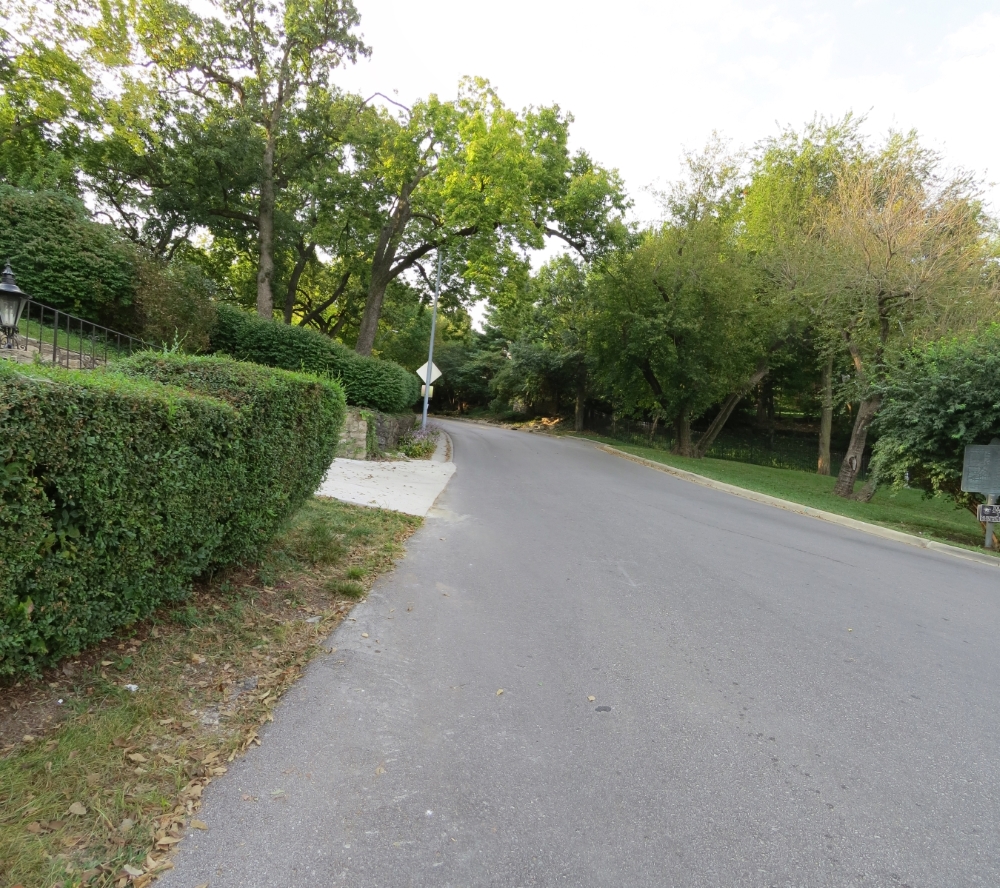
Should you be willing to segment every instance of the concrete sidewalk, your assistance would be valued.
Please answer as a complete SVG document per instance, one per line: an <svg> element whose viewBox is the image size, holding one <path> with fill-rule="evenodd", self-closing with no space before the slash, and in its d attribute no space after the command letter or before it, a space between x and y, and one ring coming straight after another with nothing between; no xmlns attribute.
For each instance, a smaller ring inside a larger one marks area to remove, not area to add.
<svg viewBox="0 0 1000 888"><path fill-rule="evenodd" d="M446 433L441 431L437 449L430 460L371 461L335 458L316 495L356 504L392 510L422 517L426 516L454 473L456 464L451 460L452 444Z"/></svg>

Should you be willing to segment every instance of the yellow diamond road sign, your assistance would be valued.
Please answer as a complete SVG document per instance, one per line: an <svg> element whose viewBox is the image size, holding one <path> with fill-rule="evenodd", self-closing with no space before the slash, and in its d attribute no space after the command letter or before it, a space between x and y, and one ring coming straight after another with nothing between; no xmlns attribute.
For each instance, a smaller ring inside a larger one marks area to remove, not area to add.
<svg viewBox="0 0 1000 888"><path fill-rule="evenodd" d="M442 374L441 371L432 362L431 367L430 383L434 383ZM422 382L426 383L427 363L426 363L417 370L415 372Z"/></svg>

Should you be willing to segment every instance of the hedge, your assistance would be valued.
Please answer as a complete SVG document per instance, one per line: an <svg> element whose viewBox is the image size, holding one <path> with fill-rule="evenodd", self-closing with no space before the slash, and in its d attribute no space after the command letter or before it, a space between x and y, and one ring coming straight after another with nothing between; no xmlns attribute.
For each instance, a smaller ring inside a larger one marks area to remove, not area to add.
<svg viewBox="0 0 1000 888"><path fill-rule="evenodd" d="M217 356L195 357L144 352L114 364L116 373L179 387L226 401L238 410L241 419L242 453L245 476L235 504L237 512L228 525L225 540L219 552L218 563L226 564L253 558L286 519L316 491L335 456L346 412L343 389L336 381L305 374L283 371Z"/></svg>
<svg viewBox="0 0 1000 888"><path fill-rule="evenodd" d="M211 359L142 357L132 360L127 374L18 366L0 360L0 677L39 671L167 603L186 597L195 578L210 568L252 555L317 485L335 450L344 410L340 388L329 381ZM152 381L151 376L169 377L215 397ZM261 419L276 424L262 430Z"/></svg>
<svg viewBox="0 0 1000 888"><path fill-rule="evenodd" d="M227 305L220 305L215 326L210 336L212 351L228 354L237 359L290 370L304 371L339 379L343 383L348 403L355 406L372 408L387 413L398 413L411 409L419 397L420 383L416 376L395 363L362 356L316 331L268 320Z"/></svg>

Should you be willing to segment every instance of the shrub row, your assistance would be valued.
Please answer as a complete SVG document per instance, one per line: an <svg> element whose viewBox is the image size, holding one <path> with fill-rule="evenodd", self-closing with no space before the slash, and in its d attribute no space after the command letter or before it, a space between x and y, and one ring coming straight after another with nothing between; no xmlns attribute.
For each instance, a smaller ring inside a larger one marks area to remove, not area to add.
<svg viewBox="0 0 1000 888"><path fill-rule="evenodd" d="M254 557L283 521L315 490L334 455L344 415L343 392L335 382L214 358L141 355L119 365L121 372L77 372L0 363L0 676L36 671L187 594L193 579L208 569Z"/></svg>
<svg viewBox="0 0 1000 888"><path fill-rule="evenodd" d="M419 397L420 383L416 376L395 363L362 356L316 331L270 321L226 305L219 305L215 327L211 334L211 346L213 351L227 354L237 359L290 370L303 371L339 379L344 387L348 403L355 406L372 408L386 413L397 413L410 409Z"/></svg>

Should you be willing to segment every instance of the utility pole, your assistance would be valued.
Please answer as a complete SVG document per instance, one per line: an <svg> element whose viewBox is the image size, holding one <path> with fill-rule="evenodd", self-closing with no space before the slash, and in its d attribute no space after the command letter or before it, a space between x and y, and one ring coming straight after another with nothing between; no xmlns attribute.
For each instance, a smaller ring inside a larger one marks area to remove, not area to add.
<svg viewBox="0 0 1000 888"><path fill-rule="evenodd" d="M428 406L433 368L433 357L436 326L436 316L441 284L441 254L440 246L437 250L437 268L436 287L433 301L432 316L428 359L426 367L421 430L426 429L427 422Z"/></svg>

